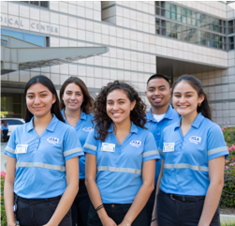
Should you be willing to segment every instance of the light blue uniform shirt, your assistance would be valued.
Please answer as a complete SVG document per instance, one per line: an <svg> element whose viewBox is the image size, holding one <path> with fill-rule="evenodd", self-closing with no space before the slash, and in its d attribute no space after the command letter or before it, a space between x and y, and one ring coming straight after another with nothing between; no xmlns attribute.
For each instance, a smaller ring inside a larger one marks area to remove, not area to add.
<svg viewBox="0 0 235 226"><path fill-rule="evenodd" d="M94 130L90 132L88 137L84 146L84 152L92 154L96 156L97 166L97 171L96 182L100 192L102 201L104 203L116 203L123 204L132 203L138 191L142 184L142 166L143 162L154 159L159 159L160 157L152 134L148 131L137 126L132 123L130 133L120 146L113 131L113 125L110 126L108 134L104 142L95 139L98 133Z"/></svg>
<svg viewBox="0 0 235 226"><path fill-rule="evenodd" d="M205 196L207 192L210 182L209 175L208 162L212 159L222 156L227 157L229 153L225 142L221 128L215 123L206 118L200 113L199 113L189 130L183 138L180 127L180 121L164 129L161 139L159 149L162 158L165 160L164 165L164 169L160 187L165 193L194 196Z"/></svg>
<svg viewBox="0 0 235 226"><path fill-rule="evenodd" d="M81 114L80 119L74 128L76 131L81 144L83 146L85 142L90 131L92 130L93 126L92 121L93 115L91 114L86 114L86 113L82 111ZM85 179L85 155L84 155L80 158L79 159L79 179ZM66 120L64 112L64 108L61 112L66 123L66 124L70 125Z"/></svg>
<svg viewBox="0 0 235 226"><path fill-rule="evenodd" d="M14 191L18 196L29 199L44 198L49 198L56 197L63 194L66 188L66 179L65 162L70 159L84 154L80 142L74 129L57 119L54 114L51 121L44 132L39 137L34 129L33 124L33 118L27 123L17 127L11 134L10 139L4 153L5 154L17 160L16 169L16 175L14 185Z"/></svg>
<svg viewBox="0 0 235 226"><path fill-rule="evenodd" d="M6 128L3 122L1 126L2 128L0 129L4 130L8 130L9 125L8 122Z"/></svg>
<svg viewBox="0 0 235 226"><path fill-rule="evenodd" d="M147 118L147 122L145 126L153 135L158 148L159 146L161 135L164 129L165 128L170 125L174 123L179 120L180 117L178 113L174 110L170 104L169 103L169 107L166 113L163 118L163 119L158 122L154 117L152 113L152 108L150 108L149 112L146 114ZM161 168L161 161L157 161L156 165L155 180L155 184L156 186L157 182L160 172Z"/></svg>

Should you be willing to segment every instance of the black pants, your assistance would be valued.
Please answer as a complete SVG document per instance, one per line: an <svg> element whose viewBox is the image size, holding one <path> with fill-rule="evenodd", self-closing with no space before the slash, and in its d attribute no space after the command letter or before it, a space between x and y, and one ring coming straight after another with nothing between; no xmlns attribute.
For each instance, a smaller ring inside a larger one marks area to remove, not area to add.
<svg viewBox="0 0 235 226"><path fill-rule="evenodd" d="M8 130L2 130L3 136L3 141L6 142L8 141L8 136L7 138Z"/></svg>
<svg viewBox="0 0 235 226"><path fill-rule="evenodd" d="M104 204L105 209L108 215L117 225L121 223L129 209L131 205L132 204ZM102 224L95 209L94 208L92 204L89 211L88 220L88 222L87 226L102 226ZM148 226L147 221L147 210L145 206L131 225L134 226Z"/></svg>
<svg viewBox="0 0 235 226"><path fill-rule="evenodd" d="M72 209L71 207L72 213L72 226L87 226L88 214L91 203L87 190L85 184L85 180L83 179L82 178L79 182L79 191L72 205Z"/></svg>
<svg viewBox="0 0 235 226"><path fill-rule="evenodd" d="M148 226L152 225L151 224L152 216L153 208L155 200L156 186L152 193L146 205L148 218L147 217Z"/></svg>
<svg viewBox="0 0 235 226"><path fill-rule="evenodd" d="M17 207L16 214L16 218L19 222L19 226L41 226L45 224L49 221L55 210L60 200L61 196L53 198L47 199L25 199L18 196L17 199L16 203ZM71 211L69 211L60 223L59 226L70 226L72 225L71 216Z"/></svg>
<svg viewBox="0 0 235 226"><path fill-rule="evenodd" d="M199 222L201 215L204 203L204 200L199 200L195 202L189 202L175 201L167 194L159 190L159 192L157 198L157 212L158 226L197 226ZM213 218L211 222L210 226L220 226L219 208L218 207Z"/></svg>

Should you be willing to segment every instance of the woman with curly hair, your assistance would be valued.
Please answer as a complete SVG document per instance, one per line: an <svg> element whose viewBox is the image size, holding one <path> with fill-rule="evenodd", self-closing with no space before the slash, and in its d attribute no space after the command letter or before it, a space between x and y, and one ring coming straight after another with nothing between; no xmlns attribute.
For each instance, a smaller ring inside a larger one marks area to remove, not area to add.
<svg viewBox="0 0 235 226"><path fill-rule="evenodd" d="M84 150L86 153L86 177L85 181L92 204L89 211L88 218L88 226L147 226L147 211L145 206L150 195L154 188L155 164L159 156L153 135L144 127L146 122L145 115L146 106L132 86L123 82L115 81L103 87L97 97L94 104L94 121L96 125L94 130L90 132L84 146Z"/></svg>

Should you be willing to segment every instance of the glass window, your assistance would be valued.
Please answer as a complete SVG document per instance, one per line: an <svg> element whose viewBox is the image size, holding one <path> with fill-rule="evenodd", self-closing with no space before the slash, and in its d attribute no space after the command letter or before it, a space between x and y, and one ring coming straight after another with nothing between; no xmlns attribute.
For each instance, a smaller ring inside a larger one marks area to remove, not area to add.
<svg viewBox="0 0 235 226"><path fill-rule="evenodd" d="M196 26L196 20L194 19L192 19L192 25Z"/></svg>
<svg viewBox="0 0 235 226"><path fill-rule="evenodd" d="M197 19L196 24L198 27L201 27L201 22L202 21L198 20Z"/></svg>
<svg viewBox="0 0 235 226"><path fill-rule="evenodd" d="M47 1L40 1L40 5L41 7L45 7L48 8L49 7L48 3L50 2Z"/></svg>
<svg viewBox="0 0 235 226"><path fill-rule="evenodd" d="M177 19L176 15L178 14L171 12L171 18L172 20L176 20Z"/></svg>
<svg viewBox="0 0 235 226"><path fill-rule="evenodd" d="M168 37L172 37L171 30L167 30L167 35Z"/></svg>
<svg viewBox="0 0 235 226"><path fill-rule="evenodd" d="M187 16L190 17L192 16L192 11L188 9L187 10Z"/></svg>
<svg viewBox="0 0 235 226"><path fill-rule="evenodd" d="M45 37L41 36L33 35L29 34L25 34L25 41L27 41L35 44L41 46L45 46Z"/></svg>
<svg viewBox="0 0 235 226"><path fill-rule="evenodd" d="M170 11L171 7L171 4L167 2L166 2L165 6L167 6L165 8Z"/></svg>
<svg viewBox="0 0 235 226"><path fill-rule="evenodd" d="M160 2L159 1L155 1L156 6L160 6Z"/></svg>
<svg viewBox="0 0 235 226"><path fill-rule="evenodd" d="M171 22L166 22L166 28L169 30L171 30Z"/></svg>
<svg viewBox="0 0 235 226"><path fill-rule="evenodd" d="M182 21L182 16L179 14L177 14L177 21L183 22Z"/></svg>
<svg viewBox="0 0 235 226"><path fill-rule="evenodd" d="M192 24L192 20L189 16L187 19L187 23L190 24Z"/></svg>
<svg viewBox="0 0 235 226"><path fill-rule="evenodd" d="M159 15L160 15L160 9L158 8L156 8L156 14Z"/></svg>
<svg viewBox="0 0 235 226"><path fill-rule="evenodd" d="M170 11L166 11L165 13L165 17L171 19L171 12Z"/></svg>
<svg viewBox="0 0 235 226"><path fill-rule="evenodd" d="M187 17L186 16L182 16L182 21L183 23L187 23Z"/></svg>
<svg viewBox="0 0 235 226"><path fill-rule="evenodd" d="M171 11L176 12L176 6L175 5L171 5Z"/></svg>
<svg viewBox="0 0 235 226"><path fill-rule="evenodd" d="M14 31L2 29L2 34L5 35L17 38L23 40L24 40L24 33Z"/></svg>
<svg viewBox="0 0 235 226"><path fill-rule="evenodd" d="M182 14L182 8L179 6L177 6L177 13Z"/></svg>
<svg viewBox="0 0 235 226"><path fill-rule="evenodd" d="M182 15L187 16L187 9L186 8L182 8Z"/></svg>

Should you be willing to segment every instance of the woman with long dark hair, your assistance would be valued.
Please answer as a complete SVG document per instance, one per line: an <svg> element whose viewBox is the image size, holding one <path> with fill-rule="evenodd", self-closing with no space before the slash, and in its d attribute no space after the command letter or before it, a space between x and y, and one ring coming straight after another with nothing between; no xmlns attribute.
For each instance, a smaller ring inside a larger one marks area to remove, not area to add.
<svg viewBox="0 0 235 226"><path fill-rule="evenodd" d="M41 225L48 226L52 225L71 226L71 215L70 208L78 190L78 175L79 169L78 160L78 156L83 155L82 149L75 130L69 126L65 124L59 108L59 100L54 86L50 79L42 75L38 75L30 79L25 87L24 94L26 102L26 113L25 118L26 124L17 127L11 134L10 139L4 153L7 155L7 162L4 195L8 225L15 225L15 219L13 209L15 210L17 220L21 226L32 225Z"/></svg>
<svg viewBox="0 0 235 226"><path fill-rule="evenodd" d="M70 77L65 81L60 90L60 102L61 112L66 123L72 126L76 131L81 144L83 146L88 135L93 126L92 122L92 118L91 109L93 105L93 99L90 94L85 84L82 80L77 77ZM73 203L72 208L72 226L87 226L87 221L89 208L91 203L89 197L85 184L85 155L79 158L79 191Z"/></svg>
<svg viewBox="0 0 235 226"><path fill-rule="evenodd" d="M206 225L215 226L219 226L220 224L218 205L223 187L225 157L229 155L221 129L217 124L211 121L211 113L207 98L198 79L192 76L185 75L178 78L174 83L172 89L172 100L175 110L181 115L181 119L164 130L161 138L159 150L162 160L162 167L158 182L160 188L157 196L157 221L159 226L175 226L179 225L202 226ZM154 221L151 225L156 225ZM153 220L156 220L154 215Z"/></svg>
<svg viewBox="0 0 235 226"><path fill-rule="evenodd" d="M84 152L86 152L86 184L91 201L93 205L90 209L88 217L88 226L114 226L118 225L123 226L147 226L147 211L145 206L150 195L154 187L154 179L156 159L160 159L153 136L144 126L146 122L145 113L146 107L137 93L132 86L122 82L115 81L103 86L94 103L94 115L95 129L90 132L84 146Z"/></svg>

